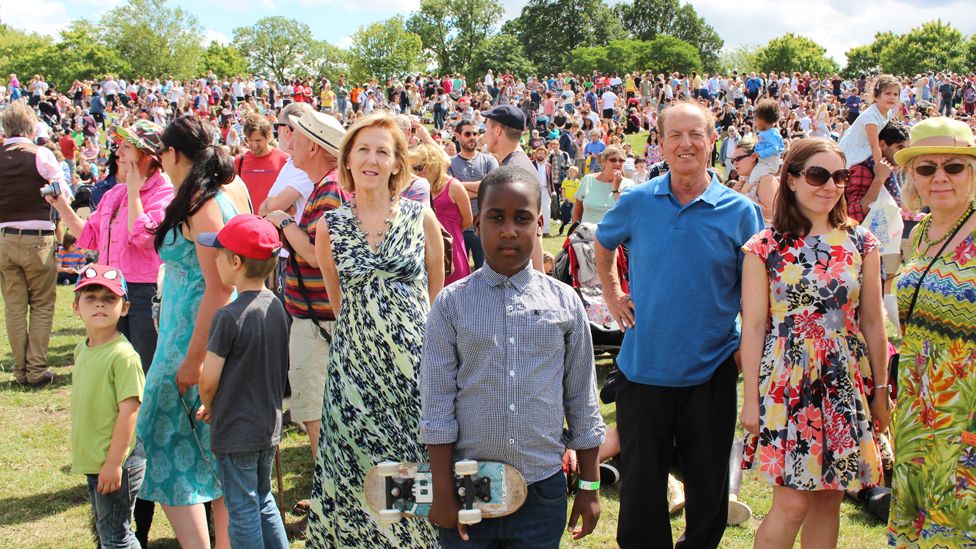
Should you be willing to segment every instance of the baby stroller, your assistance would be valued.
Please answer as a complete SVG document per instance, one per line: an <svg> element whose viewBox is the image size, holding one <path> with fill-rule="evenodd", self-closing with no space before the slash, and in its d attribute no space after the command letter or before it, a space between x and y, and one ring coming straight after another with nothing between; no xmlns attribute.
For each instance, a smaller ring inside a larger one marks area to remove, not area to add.
<svg viewBox="0 0 976 549"><path fill-rule="evenodd" d="M571 227L562 250L557 256L555 262L555 276L575 289L582 301L587 314L596 357L617 357L623 338L623 332L611 316L602 295L602 289L596 269L594 243L596 225L589 223L581 223ZM626 256L618 249L616 261L623 290L628 293Z"/></svg>

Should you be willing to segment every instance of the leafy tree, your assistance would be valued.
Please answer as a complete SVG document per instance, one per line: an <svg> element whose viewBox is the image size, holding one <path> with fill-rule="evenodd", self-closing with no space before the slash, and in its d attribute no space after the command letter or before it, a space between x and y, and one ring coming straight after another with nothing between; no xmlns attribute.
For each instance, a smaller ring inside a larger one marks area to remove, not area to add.
<svg viewBox="0 0 976 549"><path fill-rule="evenodd" d="M252 26L235 28L233 32L233 42L247 60L252 72L269 74L279 81L285 81L290 75L290 70L298 64L304 54L309 51L313 41L310 27L303 22L279 16L261 18Z"/></svg>
<svg viewBox="0 0 976 549"><path fill-rule="evenodd" d="M771 39L767 45L759 49L756 55L756 64L761 71L768 72L780 72L807 71L823 74L836 72L839 68L837 63L833 59L826 57L826 49L811 39L791 33Z"/></svg>
<svg viewBox="0 0 976 549"><path fill-rule="evenodd" d="M703 70L703 62L697 48L690 43L668 35L659 35L654 39L641 45L636 61L637 67L641 70L649 70L655 73L681 72L685 75L694 71L699 72Z"/></svg>
<svg viewBox="0 0 976 549"><path fill-rule="evenodd" d="M966 52L962 33L947 23L938 20L925 23L898 37L883 47L880 53L880 65L884 72L894 74L916 74L927 71L951 71L958 72L966 69Z"/></svg>
<svg viewBox="0 0 976 549"><path fill-rule="evenodd" d="M701 18L691 4L681 4L679 0L635 0L630 4L617 4L615 11L625 29L636 39L649 41L661 34L670 35L692 44L697 48L705 70L714 71L720 69L720 51L725 43L717 32Z"/></svg>
<svg viewBox="0 0 976 549"><path fill-rule="evenodd" d="M374 77L384 80L396 76L400 76L413 71L417 68L423 46L421 39L418 35L407 30L403 16L397 16L386 20L374 23L357 31L353 36L353 44L350 50L353 77L362 80Z"/></svg>
<svg viewBox="0 0 976 549"><path fill-rule="evenodd" d="M237 76L247 73L248 65L247 60L236 47L229 45L225 46L216 41L211 41L204 55L201 68L212 71L217 75L222 77Z"/></svg>
<svg viewBox="0 0 976 549"><path fill-rule="evenodd" d="M971 72L976 72L976 32L972 35L971 35L966 45L967 57L968 70Z"/></svg>
<svg viewBox="0 0 976 549"><path fill-rule="evenodd" d="M165 0L128 0L125 4L115 7L104 15L99 24L106 44L117 51L122 60L128 64L136 74L148 76L171 75L178 78L192 77L196 72L204 49L200 45L203 35L202 28L196 17L179 7L169 8Z"/></svg>
<svg viewBox="0 0 976 549"><path fill-rule="evenodd" d="M719 57L719 70L727 74L731 74L735 69L741 73L756 70L756 54L759 48L754 45L740 45L733 48L723 50Z"/></svg>
<svg viewBox="0 0 976 549"><path fill-rule="evenodd" d="M350 64L350 52L325 41L313 41L313 42L299 69L303 76L317 79L328 78L334 82L340 74L348 73Z"/></svg>
<svg viewBox="0 0 976 549"><path fill-rule="evenodd" d="M528 57L540 71L548 73L559 72L567 66L572 50L578 47L606 45L610 40L626 38L626 34L614 12L601 0L529 0L518 17L505 23L501 32L517 35ZM627 70L625 66L616 70Z"/></svg>
<svg viewBox="0 0 976 549"><path fill-rule="evenodd" d="M509 72L520 75L534 74L536 70L532 62L528 60L523 51L522 46L515 36L507 34L497 34L481 42L474 50L468 72L465 73L470 83L477 78L484 75L489 69L502 72Z"/></svg>
<svg viewBox="0 0 976 549"><path fill-rule="evenodd" d="M613 70L609 60L607 48L603 46L584 46L576 48L571 52L568 67L573 73L583 75L590 74L594 71L604 72L603 73Z"/></svg>
<svg viewBox="0 0 976 549"><path fill-rule="evenodd" d="M863 74L867 75L881 72L880 61L881 51L889 44L898 37L891 31L875 33L874 41L870 44L858 46L852 48L846 52L847 64L842 75L848 78L853 78Z"/></svg>
<svg viewBox="0 0 976 549"><path fill-rule="evenodd" d="M450 73L467 72L472 61L476 48L489 37L503 14L503 9L498 0L422 0L418 11L412 14L406 23L406 28L421 37L424 48L433 54L442 73Z"/></svg>
<svg viewBox="0 0 976 549"><path fill-rule="evenodd" d="M24 86L35 73L47 74L42 66L39 57L52 47L52 41L49 37L34 33L28 33L0 23L0 75L5 77L11 73L16 73Z"/></svg>
<svg viewBox="0 0 976 549"><path fill-rule="evenodd" d="M105 44L96 26L90 21L80 19L74 21L65 29L60 32L60 40L51 47L40 50L36 57L40 70L45 74L49 82L57 84L59 89L66 91L75 80L99 79L108 74L128 74L132 69L121 57L118 52Z"/></svg>

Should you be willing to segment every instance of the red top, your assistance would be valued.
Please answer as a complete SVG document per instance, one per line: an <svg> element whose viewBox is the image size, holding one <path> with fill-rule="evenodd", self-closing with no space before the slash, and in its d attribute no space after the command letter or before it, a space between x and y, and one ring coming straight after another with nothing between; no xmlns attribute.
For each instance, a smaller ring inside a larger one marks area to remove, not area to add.
<svg viewBox="0 0 976 549"><path fill-rule="evenodd" d="M66 160L73 161L79 149L76 141L71 136L66 134L59 138L58 143L60 149Z"/></svg>
<svg viewBox="0 0 976 549"><path fill-rule="evenodd" d="M235 170L244 182L249 192L252 205L254 211L259 211L262 204L266 198L283 165L287 162L289 155L277 148L272 148L269 154L259 157L255 157L252 152L248 151L243 155L235 159Z"/></svg>

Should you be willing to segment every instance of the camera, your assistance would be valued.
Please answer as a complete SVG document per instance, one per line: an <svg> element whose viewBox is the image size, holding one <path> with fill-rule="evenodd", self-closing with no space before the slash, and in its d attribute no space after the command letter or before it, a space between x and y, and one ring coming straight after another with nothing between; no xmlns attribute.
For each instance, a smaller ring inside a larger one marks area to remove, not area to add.
<svg viewBox="0 0 976 549"><path fill-rule="evenodd" d="M41 197L51 196L52 198L56 198L62 194L62 190L58 181L52 181L47 185L41 187L40 191Z"/></svg>

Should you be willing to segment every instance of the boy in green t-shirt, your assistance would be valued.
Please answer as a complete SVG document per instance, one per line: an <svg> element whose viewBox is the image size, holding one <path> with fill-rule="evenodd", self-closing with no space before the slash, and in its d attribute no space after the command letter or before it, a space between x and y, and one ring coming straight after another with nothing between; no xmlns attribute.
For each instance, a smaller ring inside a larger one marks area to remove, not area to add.
<svg viewBox="0 0 976 549"><path fill-rule="evenodd" d="M562 198L562 202L560 210L560 219L561 223L558 235L562 235L565 226L571 222L573 209L575 204L575 195L580 185L579 170L576 166L572 166L567 171L566 179L563 180L561 186Z"/></svg>
<svg viewBox="0 0 976 549"><path fill-rule="evenodd" d="M130 528L133 506L142 483L145 467L145 456L135 436L135 427L145 382L139 356L128 341L116 328L119 318L128 313L127 288L121 272L114 267L92 264L81 269L75 289L74 311L84 322L87 338L76 346L71 401L71 429L72 473L85 474L97 532L103 547L141 547Z"/></svg>

